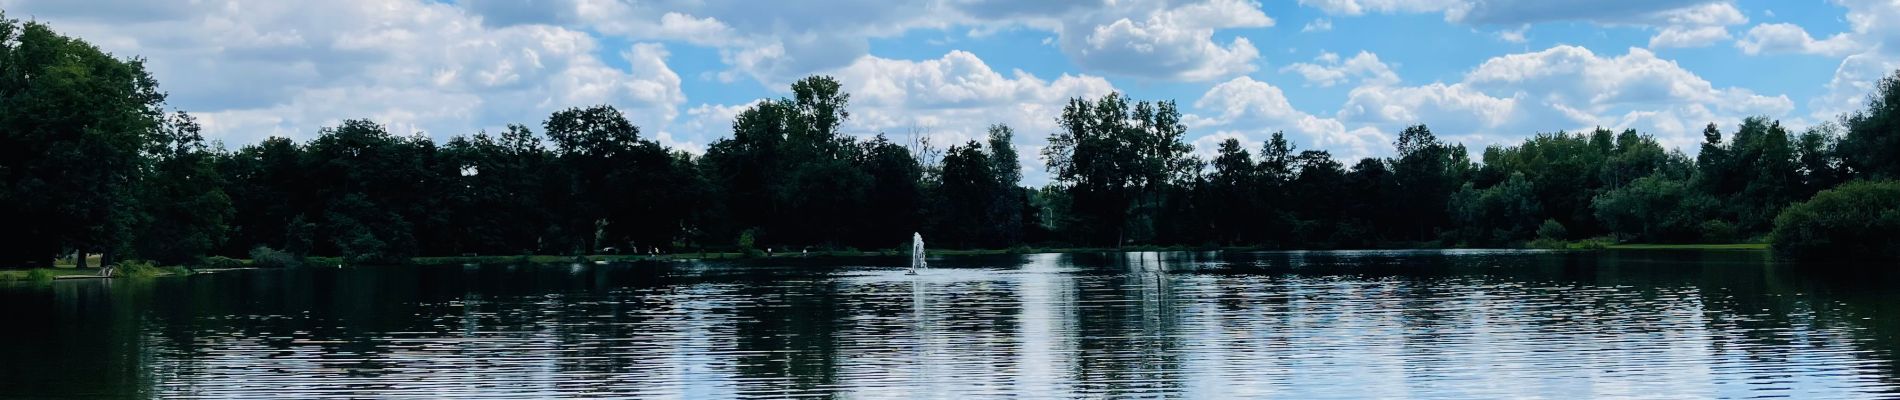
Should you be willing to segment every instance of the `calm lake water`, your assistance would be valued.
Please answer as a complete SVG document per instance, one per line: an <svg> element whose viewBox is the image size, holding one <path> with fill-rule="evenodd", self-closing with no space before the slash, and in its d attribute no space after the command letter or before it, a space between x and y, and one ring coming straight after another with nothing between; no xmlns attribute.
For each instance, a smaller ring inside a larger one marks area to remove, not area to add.
<svg viewBox="0 0 1900 400"><path fill-rule="evenodd" d="M1129 253L942 258L917 277L903 274L904 257L603 265L400 267L238 271L193 277L0 285L0 397L427 397L620 397L651 398L839 397L863 398L1116 397L1249 398L1895 398L1900 392L1900 281L1887 277L1813 273L1774 264L1761 252L1580 252L1408 252Z"/></svg>

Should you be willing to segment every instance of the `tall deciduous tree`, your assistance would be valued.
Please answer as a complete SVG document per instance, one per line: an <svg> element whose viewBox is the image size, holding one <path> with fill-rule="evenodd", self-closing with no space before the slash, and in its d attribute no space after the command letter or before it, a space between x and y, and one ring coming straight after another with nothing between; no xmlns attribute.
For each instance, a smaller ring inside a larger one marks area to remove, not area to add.
<svg viewBox="0 0 1900 400"><path fill-rule="evenodd" d="M138 187L148 164L144 151L161 128L164 96L139 59L118 59L79 39L60 35L42 23L11 20L0 14L0 186L0 220L9 221L0 238L0 263L48 265L56 254L69 250L121 254L130 250L141 214Z"/></svg>
<svg viewBox="0 0 1900 400"><path fill-rule="evenodd" d="M136 235L135 246L138 256L169 265L195 263L225 241L229 227L228 221L234 213L230 198L222 189L226 185L217 168L217 156L203 140L200 125L188 114L180 112L168 118L147 152L152 163L150 173L142 184L140 201L145 207Z"/></svg>
<svg viewBox="0 0 1900 400"><path fill-rule="evenodd" d="M1168 186L1186 181L1198 171L1200 163L1189 155L1191 148L1184 141L1186 130L1174 102L1140 102L1131 107L1120 93L1112 93L1092 103L1081 98L1071 99L1058 120L1059 130L1052 134L1043 152L1050 172L1070 190L1071 209L1077 212L1076 226L1082 230L1085 242L1118 245L1129 240L1130 222L1136 222L1137 233L1153 232L1156 214Z"/></svg>

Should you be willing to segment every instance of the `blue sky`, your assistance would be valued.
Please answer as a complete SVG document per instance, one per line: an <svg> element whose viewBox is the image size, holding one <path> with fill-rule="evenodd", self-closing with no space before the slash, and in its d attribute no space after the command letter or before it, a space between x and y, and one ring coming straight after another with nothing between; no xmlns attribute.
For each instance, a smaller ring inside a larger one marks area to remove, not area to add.
<svg viewBox="0 0 1900 400"><path fill-rule="evenodd" d="M1874 82L1900 64L1885 40L1900 36L1900 4L1877 0L1049 0L909 0L775 1L706 0L342 0L297 3L236 0L0 0L9 17L39 20L121 55L144 56L177 107L202 117L209 135L234 147L274 135L306 139L346 118L372 118L399 132L445 138L519 123L537 127L550 112L568 107L610 103L626 112L650 138L693 152L728 135L730 117L756 99L783 96L790 81L813 74L837 76L854 96L850 134L926 135L941 146L977 137L990 123L1015 126L1021 154L1037 154L1064 100L1121 91L1140 100L1177 100L1188 115L1190 138L1202 152L1226 137L1254 144L1281 130L1303 148L1329 150L1341 158L1389 155L1391 137L1405 125L1425 123L1442 136L1475 148L1516 142L1534 133L1599 127L1638 129L1689 152L1707 122L1730 127L1746 116L1764 115L1798 128L1825 123L1856 107ZM1028 185L1046 181L1038 159L1025 159Z"/></svg>

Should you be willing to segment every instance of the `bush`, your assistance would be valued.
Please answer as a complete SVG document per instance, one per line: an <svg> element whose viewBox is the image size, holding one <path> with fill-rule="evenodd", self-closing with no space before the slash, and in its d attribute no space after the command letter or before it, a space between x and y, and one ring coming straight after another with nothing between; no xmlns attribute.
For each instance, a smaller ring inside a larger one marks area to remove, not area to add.
<svg viewBox="0 0 1900 400"><path fill-rule="evenodd" d="M264 246L260 246L251 250L250 255L252 262L252 266L263 268L281 268L296 267L302 265L302 262L295 256L287 252L280 251Z"/></svg>
<svg viewBox="0 0 1900 400"><path fill-rule="evenodd" d="M1568 238L1568 232L1566 227L1553 219L1545 219L1537 230L1537 234L1540 239L1545 239L1550 240L1561 241Z"/></svg>
<svg viewBox="0 0 1900 400"><path fill-rule="evenodd" d="M1591 206L1598 221L1619 237L1639 242L1676 242L1693 241L1701 238L1698 223L1705 221L1719 205L1716 200L1695 190L1689 182L1658 176L1638 178L1625 187L1606 192L1592 199Z"/></svg>
<svg viewBox="0 0 1900 400"><path fill-rule="evenodd" d="M116 267L115 275L119 275L134 278L147 278L161 275L166 272L149 261L137 260L131 260L118 263Z"/></svg>
<svg viewBox="0 0 1900 400"><path fill-rule="evenodd" d="M1595 237L1578 241L1574 246L1574 247L1579 249L1596 250L1606 249L1611 246L1616 244L1615 240L1609 237Z"/></svg>
<svg viewBox="0 0 1900 400"><path fill-rule="evenodd" d="M243 261L221 256L214 256L205 259L200 263L204 268L211 269L228 269L243 268L247 265Z"/></svg>
<svg viewBox="0 0 1900 400"><path fill-rule="evenodd" d="M1698 228L1703 243L1732 243L1736 242L1739 236L1739 232L1735 225L1726 221L1720 220L1709 220L1700 224Z"/></svg>
<svg viewBox="0 0 1900 400"><path fill-rule="evenodd" d="M54 272L44 269L32 269L26 275L26 279L30 281L43 282L52 281L54 278Z"/></svg>
<svg viewBox="0 0 1900 400"><path fill-rule="evenodd" d="M1783 256L1804 260L1827 259L1900 260L1900 181L1855 181L1817 194L1808 201L1795 204L1785 209L1777 218L1771 235L1774 249Z"/></svg>
<svg viewBox="0 0 1900 400"><path fill-rule="evenodd" d="M1561 239L1542 238L1538 238L1524 244L1527 248L1540 249L1552 249L1556 250L1569 249L1571 244Z"/></svg>
<svg viewBox="0 0 1900 400"><path fill-rule="evenodd" d="M740 233L737 243L738 246L743 253L750 253L755 249L756 241L756 228L748 228Z"/></svg>

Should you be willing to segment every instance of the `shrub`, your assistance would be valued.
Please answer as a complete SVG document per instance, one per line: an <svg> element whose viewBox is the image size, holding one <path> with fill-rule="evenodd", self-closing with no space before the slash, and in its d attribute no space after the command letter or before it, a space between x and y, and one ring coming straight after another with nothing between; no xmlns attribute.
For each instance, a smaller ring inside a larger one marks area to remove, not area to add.
<svg viewBox="0 0 1900 400"><path fill-rule="evenodd" d="M1560 239L1542 238L1538 238L1524 244L1527 248L1540 249L1554 249L1558 250L1567 249L1570 247L1570 243Z"/></svg>
<svg viewBox="0 0 1900 400"><path fill-rule="evenodd" d="M1813 198L1786 208L1777 218L1771 235L1774 248L1778 254L1796 259L1833 259L1900 260L1900 181L1856 181L1818 193Z"/></svg>
<svg viewBox="0 0 1900 400"><path fill-rule="evenodd" d="M251 250L250 255L253 261L251 265L262 268L283 268L300 266L302 263L297 257L287 252L280 251L264 246L260 246Z"/></svg>
<svg viewBox="0 0 1900 400"><path fill-rule="evenodd" d="M1738 230L1735 225L1729 222L1721 220L1709 220L1702 223L1698 226L1702 242L1707 243L1732 243L1738 240L1739 234Z"/></svg>
<svg viewBox="0 0 1900 400"><path fill-rule="evenodd" d="M1699 238L1698 223L1706 220L1720 204L1712 198L1697 191L1686 180L1673 180L1659 175L1636 179L1624 187L1603 193L1592 200L1591 206L1598 221L1619 237L1641 242L1673 242L1692 241Z"/></svg>
<svg viewBox="0 0 1900 400"><path fill-rule="evenodd" d="M52 281L54 278L54 272L44 269L32 269L26 275L26 279L30 281L43 282Z"/></svg>
<svg viewBox="0 0 1900 400"><path fill-rule="evenodd" d="M1568 237L1568 232L1566 227L1553 219L1545 219L1537 230L1537 234L1540 239L1545 239L1549 240L1562 241Z"/></svg>
<svg viewBox="0 0 1900 400"><path fill-rule="evenodd" d="M201 264L204 268L213 269L227 269L242 268L246 266L243 261L221 256L214 256L204 259Z"/></svg>
<svg viewBox="0 0 1900 400"><path fill-rule="evenodd" d="M1574 245L1574 248L1590 250L1598 250L1605 249L1617 243L1615 240L1609 237L1595 237L1582 240L1578 242Z"/></svg>
<svg viewBox="0 0 1900 400"><path fill-rule="evenodd" d="M166 272L149 261L137 260L129 260L117 263L115 274L133 278L145 278L154 277L165 273Z"/></svg>
<svg viewBox="0 0 1900 400"><path fill-rule="evenodd" d="M755 249L756 241L756 228L750 228L741 232L739 237L737 240L737 244L742 252L749 253Z"/></svg>

